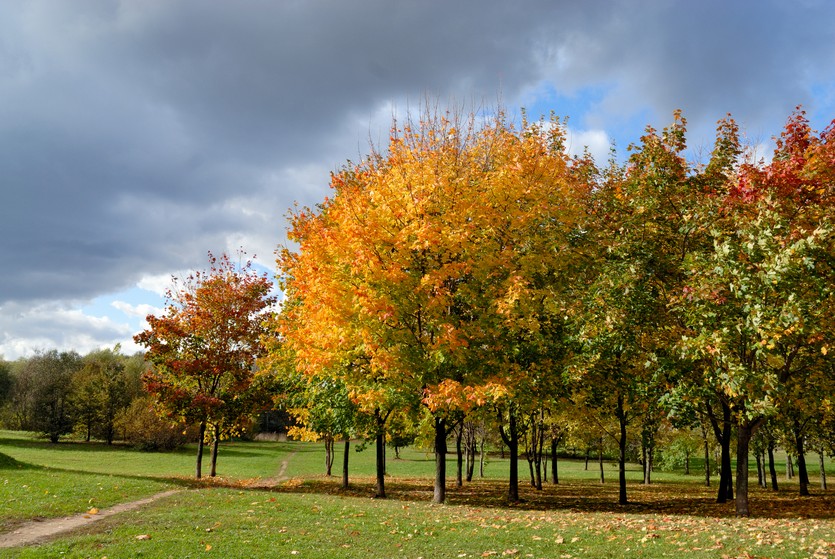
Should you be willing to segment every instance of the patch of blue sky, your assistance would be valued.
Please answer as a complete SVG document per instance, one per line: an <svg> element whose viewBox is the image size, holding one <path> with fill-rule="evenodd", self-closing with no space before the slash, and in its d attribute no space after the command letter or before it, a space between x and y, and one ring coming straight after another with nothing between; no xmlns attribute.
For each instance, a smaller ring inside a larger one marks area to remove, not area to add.
<svg viewBox="0 0 835 559"><path fill-rule="evenodd" d="M137 287L134 287L120 292L99 296L94 299L80 309L84 315L95 317L105 317L116 323L126 323L138 329L147 314L155 309L160 309L164 307L164 298L155 292Z"/></svg>
<svg viewBox="0 0 835 559"><path fill-rule="evenodd" d="M833 115L835 115L835 81L827 81L823 82L816 82L810 85L810 92L815 103L810 107L806 107L807 111L807 115L813 128L819 131L821 131L833 122Z"/></svg>
<svg viewBox="0 0 835 559"><path fill-rule="evenodd" d="M657 117L649 107L627 114L612 114L604 108L605 100L615 87L615 84L603 84L579 88L569 91L561 91L552 82L544 81L523 95L521 101L529 120L548 119L552 113L567 125L569 129L579 133L603 132L607 135L610 146L614 146L618 160L623 161L627 156L627 146L638 142L647 125L652 123Z"/></svg>

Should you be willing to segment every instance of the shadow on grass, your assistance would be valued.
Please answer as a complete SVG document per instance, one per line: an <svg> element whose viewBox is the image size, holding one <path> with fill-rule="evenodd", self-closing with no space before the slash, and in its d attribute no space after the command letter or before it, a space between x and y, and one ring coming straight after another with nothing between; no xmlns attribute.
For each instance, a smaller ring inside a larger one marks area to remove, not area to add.
<svg viewBox="0 0 835 559"><path fill-rule="evenodd" d="M0 470L5 469L28 469L34 466L28 464L19 462L13 458L2 453L0 453Z"/></svg>
<svg viewBox="0 0 835 559"><path fill-rule="evenodd" d="M507 497L507 481L479 480L456 487L448 482L446 505L532 511L554 511L585 513L680 515L710 518L731 518L736 515L733 501L724 504L716 503L715 489L693 484L665 482L648 485L629 485L627 489L630 502L626 505L618 505L618 483L601 484L590 481L570 481L554 485L545 485L541 491L520 483L520 502L509 503ZM749 496L752 516L772 519L835 519L835 493L823 492L807 497L800 497L792 491L774 492L753 488ZM375 479L355 477L347 490L341 488L341 477L323 477L294 479L272 488L256 488L278 493L302 493L361 498L372 498L375 493ZM387 479L386 492L388 500L411 502L431 502L433 495L432 479Z"/></svg>

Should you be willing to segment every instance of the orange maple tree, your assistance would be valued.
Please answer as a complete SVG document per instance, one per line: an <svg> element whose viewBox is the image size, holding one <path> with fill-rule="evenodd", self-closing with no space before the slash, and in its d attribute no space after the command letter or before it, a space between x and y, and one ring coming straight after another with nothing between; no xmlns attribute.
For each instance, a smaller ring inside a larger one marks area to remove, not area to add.
<svg viewBox="0 0 835 559"><path fill-rule="evenodd" d="M209 253L210 270L196 272L180 280L175 278L173 287L168 290L166 312L163 316L148 315L149 328L133 337L137 343L147 348L146 358L153 366L143 377L144 385L167 414L180 417L199 425L196 477L201 478L204 436L209 425L213 426L212 470L210 475L215 475L218 442L224 430L232 429L261 406L268 403L268 392L258 389L254 363L264 352L261 339L266 332L265 317L276 298L271 293L273 285L270 279L254 270L250 260L238 267L226 254L216 257Z"/></svg>
<svg viewBox="0 0 835 559"><path fill-rule="evenodd" d="M294 213L289 238L299 244L297 250L281 250L278 262L289 301L278 326L281 337L294 351L299 369L313 374L328 371L345 381L358 405L384 420L394 407L422 404L430 415L435 432L436 469L434 501L445 501L446 439L452 427L452 415L506 396L517 382L520 367L500 346L514 331L535 331L546 288L535 277L559 256L560 242L553 233L570 228L576 199L582 193L571 180L558 126L515 130L500 116L488 125L477 127L474 120L426 114L418 124L393 129L386 154L375 152L359 164L350 164L332 176L333 195L315 210L303 209Z"/></svg>

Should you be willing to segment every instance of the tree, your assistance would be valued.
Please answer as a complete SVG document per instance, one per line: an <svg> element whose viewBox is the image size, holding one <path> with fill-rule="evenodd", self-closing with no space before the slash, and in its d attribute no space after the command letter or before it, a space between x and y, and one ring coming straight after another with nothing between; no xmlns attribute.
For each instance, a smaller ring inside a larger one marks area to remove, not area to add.
<svg viewBox="0 0 835 559"><path fill-rule="evenodd" d="M146 359L154 365L144 376L145 386L167 413L195 423L199 426L196 477L201 478L204 437L209 423L217 426L213 435L215 441L219 440L221 428L236 426L241 419L256 411L253 402L257 402L254 384L257 360L263 353L261 338L267 331L265 324L266 314L276 299L271 293L273 285L269 279L253 270L251 261L236 266L225 254L218 258L209 253L210 270L196 272L182 279L175 278L173 287L168 291L166 312L163 316L148 315L149 328L134 337L137 343L147 348ZM213 445L212 462L216 462L217 445Z"/></svg>
<svg viewBox="0 0 835 559"><path fill-rule="evenodd" d="M25 368L33 383L32 414L32 427L49 438L51 443L58 443L61 436L71 432L74 426L74 409L72 401L72 377L81 366L81 358L77 353L52 350L44 353L38 353L26 361Z"/></svg>
<svg viewBox="0 0 835 559"><path fill-rule="evenodd" d="M94 435L102 438L111 445L115 437L115 422L118 414L130 404L131 398L124 364L125 358L119 352L119 346L111 350L101 350L92 352L82 358L83 365L73 379L73 400L77 412L76 421L82 423L87 441Z"/></svg>
<svg viewBox="0 0 835 559"><path fill-rule="evenodd" d="M341 376L358 399L368 401L385 393L387 401L423 402L433 416L436 453L435 503L445 501L446 440L456 416L486 398L485 394L513 382L500 347L498 331L512 318L504 310L514 308L529 286L519 267L525 258L531 270L537 261L532 237L522 239L525 248L514 244L519 232L553 228L555 214L576 207L562 202L574 193L566 179L565 155L549 144L547 135L515 133L501 118L479 129L473 116L469 120L426 112L419 124L393 128L388 151L347 166L331 178L334 195L314 210L304 209L294 214L290 238L300 244L297 251L284 250L279 260L286 291L299 300L288 308L282 336L294 347L301 369L311 374L326 370ZM382 421L394 409L388 404L377 414Z"/></svg>
<svg viewBox="0 0 835 559"><path fill-rule="evenodd" d="M580 311L578 337L583 349L575 366L577 388L585 405L599 408L617 419L617 429L607 431L618 446L619 478L619 504L627 504L625 467L627 446L627 429L633 419L658 414L653 411L654 403L667 388L667 377L672 360L669 350L673 345L673 318L668 308L668 294L680 279L680 264L690 245L683 213L689 194L688 168L681 154L685 147L685 120L676 112L674 123L660 134L650 127L633 152L625 169L612 164L603 174L589 210L594 219L590 222L589 247L596 248L591 259L588 286L584 292ZM653 428L646 428L645 435L653 434Z"/></svg>
<svg viewBox="0 0 835 559"><path fill-rule="evenodd" d="M772 164L762 168L743 164L722 192L701 199L701 207L692 217L708 232L711 241L706 250L693 253L687 264L688 279L678 303L688 330L682 344L689 355L709 363L703 376L730 407L737 429L736 511L739 516L749 516L748 491L748 455L750 439L767 416L775 414L775 404L786 395L788 383L808 374L807 364L814 358L827 353L826 339L832 332L829 312L832 308L831 263L832 246L831 205L821 205L822 197L830 196L834 185L821 179L819 175L833 172L823 163L833 164L831 132L826 132L823 139L813 140L801 112L791 117L779 141Z"/></svg>

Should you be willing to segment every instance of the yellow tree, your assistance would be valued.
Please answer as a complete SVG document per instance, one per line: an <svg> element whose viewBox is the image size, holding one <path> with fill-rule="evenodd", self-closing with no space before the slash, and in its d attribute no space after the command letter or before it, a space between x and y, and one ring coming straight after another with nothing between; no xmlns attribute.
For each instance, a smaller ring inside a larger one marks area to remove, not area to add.
<svg viewBox="0 0 835 559"><path fill-rule="evenodd" d="M298 244L297 250L281 250L278 262L286 291L293 301L279 319L279 335L295 354L298 368L311 374L327 371L342 377L360 408L376 414L382 424L394 408L422 402L432 414L435 431L436 470L434 502L445 500L446 446L451 416L507 391L517 371L502 354L500 331L520 312L510 312L526 302L534 284L525 274L536 268L536 249L556 250L553 245L534 243L520 232L547 231L571 195L563 152L548 140L556 135L514 131L500 116L488 126L476 127L474 117L463 119L425 112L420 123L394 127L386 153L376 152L358 164L350 164L332 176L333 195L314 210L306 209L294 212L289 238ZM535 323L516 325L520 331L534 331Z"/></svg>

